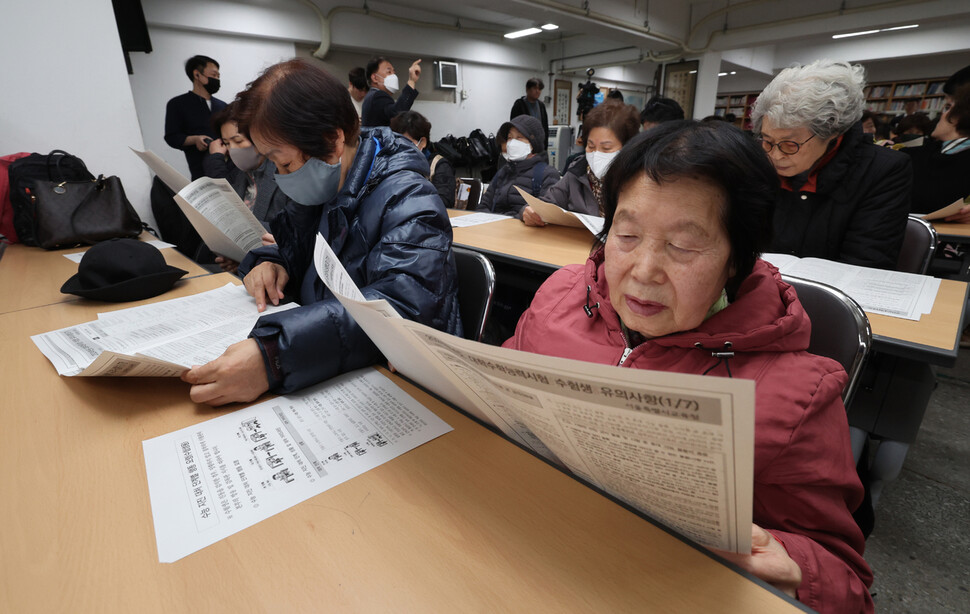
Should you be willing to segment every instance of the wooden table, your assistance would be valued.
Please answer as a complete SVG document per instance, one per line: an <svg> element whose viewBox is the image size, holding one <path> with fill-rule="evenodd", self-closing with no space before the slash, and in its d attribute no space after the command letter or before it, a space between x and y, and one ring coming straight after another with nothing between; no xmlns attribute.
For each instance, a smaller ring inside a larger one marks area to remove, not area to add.
<svg viewBox="0 0 970 614"><path fill-rule="evenodd" d="M970 223L960 223L932 222L932 226L937 231L939 241L964 243L970 242Z"/></svg>
<svg viewBox="0 0 970 614"><path fill-rule="evenodd" d="M507 264L518 262L521 267L551 273L565 264L585 263L593 241L592 234L583 229L549 225L545 227L528 227L519 220L511 219L474 226L454 229L454 244L473 249ZM932 311L917 322L875 314L868 314L873 334L874 349L890 354L948 367L955 365L959 346L960 334L964 326L964 309L968 294L968 283L952 280L942 280ZM463 211L448 211L452 218L468 213ZM950 224L949 226L970 226Z"/></svg>
<svg viewBox="0 0 970 614"><path fill-rule="evenodd" d="M488 612L794 612L802 609L555 469L398 378L394 381L456 429L390 462L170 565L158 562L141 441L230 412L191 404L186 384L171 378L61 378L29 339L31 335L93 319L104 305L75 300L0 315L0 348L4 355L3 386L0 494L0 612L440 612L463 611ZM233 278L223 274L187 280L186 286L196 291L214 288Z"/></svg>
<svg viewBox="0 0 970 614"><path fill-rule="evenodd" d="M77 272L77 264L63 255L86 251L87 248L80 248L48 251L38 247L30 247L20 244L7 245L0 259L0 314L18 310L56 303L82 300L80 296L61 294L60 289L64 282ZM187 271L185 278L211 274L172 247L160 250L168 264ZM146 234L141 239L148 240L155 239ZM181 281L175 284L174 288L178 288L185 283Z"/></svg>

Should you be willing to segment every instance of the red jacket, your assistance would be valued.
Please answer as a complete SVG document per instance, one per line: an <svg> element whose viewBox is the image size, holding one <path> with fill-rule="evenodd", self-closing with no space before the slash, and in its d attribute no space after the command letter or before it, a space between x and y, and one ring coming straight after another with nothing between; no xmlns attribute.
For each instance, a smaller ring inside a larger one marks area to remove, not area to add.
<svg viewBox="0 0 970 614"><path fill-rule="evenodd" d="M698 374L729 376L755 380L756 387L753 521L776 536L802 570L803 580L797 594L800 601L819 612L872 612L874 607L868 591L873 575L863 558L864 538L852 515L864 496L853 464L846 415L840 396L847 377L840 365L832 360L807 353L811 324L792 287L782 281L776 268L759 259L751 275L743 282L735 301L694 330L649 340L634 348L622 364L626 367ZM559 270L544 283L517 325L516 333L503 346L548 355L617 365L627 347L616 311L610 303L600 250L584 266L572 265ZM711 351L723 351L728 341L735 356L719 364ZM591 318L583 308L591 306Z"/></svg>

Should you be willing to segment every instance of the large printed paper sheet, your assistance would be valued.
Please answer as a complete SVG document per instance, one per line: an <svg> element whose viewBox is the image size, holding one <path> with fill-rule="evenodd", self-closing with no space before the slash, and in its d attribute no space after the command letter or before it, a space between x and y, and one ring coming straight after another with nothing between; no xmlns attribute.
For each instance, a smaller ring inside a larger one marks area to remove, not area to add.
<svg viewBox="0 0 970 614"><path fill-rule="evenodd" d="M279 397L184 429L143 442L149 490L160 562L173 562L338 485L452 430L446 423L375 370L367 369L343 375L294 395Z"/></svg>
<svg viewBox="0 0 970 614"><path fill-rule="evenodd" d="M855 300L866 312L917 321L925 314L931 313L940 285L940 279L929 276L857 266L816 258L800 258L786 254L765 253L762 258L774 265L784 274L820 282L833 286Z"/></svg>
<svg viewBox="0 0 970 614"><path fill-rule="evenodd" d="M565 210L557 205L543 201L533 196L518 186L514 186L527 203L541 218L545 223L550 224L586 228L595 236L601 232L605 222L604 218Z"/></svg>
<svg viewBox="0 0 970 614"><path fill-rule="evenodd" d="M97 320L33 336L32 340L62 376L130 376L177 377L191 366L205 364L218 357L232 344L246 339L259 316L254 300L246 293L245 288L230 283L220 288L186 297L100 314ZM294 308L295 304L268 307L267 313Z"/></svg>
<svg viewBox="0 0 970 614"><path fill-rule="evenodd" d="M528 448L702 544L730 551L749 553L752 517L754 428L754 385L752 381L625 369L508 350L461 339L408 320L389 316L386 301L355 301L334 293L397 370Z"/></svg>
<svg viewBox="0 0 970 614"><path fill-rule="evenodd" d="M266 231L226 180L203 177L191 182L152 151L140 151L130 148L138 157L144 161L169 188L176 192L175 201L208 247L214 252L238 262L242 261L248 251L261 246L261 237Z"/></svg>
<svg viewBox="0 0 970 614"><path fill-rule="evenodd" d="M467 227L505 220L510 219L508 216L497 214L482 212L478 212L451 218L451 224L453 228Z"/></svg>

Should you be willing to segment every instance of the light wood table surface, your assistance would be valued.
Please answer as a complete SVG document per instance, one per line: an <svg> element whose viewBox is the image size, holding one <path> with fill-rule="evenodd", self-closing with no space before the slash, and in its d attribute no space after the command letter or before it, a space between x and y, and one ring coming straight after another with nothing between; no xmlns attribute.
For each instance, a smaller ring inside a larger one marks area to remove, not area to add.
<svg viewBox="0 0 970 614"><path fill-rule="evenodd" d="M938 234L938 238L942 241L967 242L970 238L970 223L959 223L937 222L932 222L932 225Z"/></svg>
<svg viewBox="0 0 970 614"><path fill-rule="evenodd" d="M589 232L581 229L550 225L545 227L528 227L519 220L512 218L491 223L454 229L454 244L474 249L492 257L497 254L504 262L512 263L519 261L521 267L551 271L567 264L586 262L593 239ZM867 314L872 329L875 349L887 353L949 367L956 363L960 334L964 325L964 309L967 299L968 283L943 279L932 310L917 322L875 314ZM449 210L450 217L464 215L469 212Z"/></svg>
<svg viewBox="0 0 970 614"><path fill-rule="evenodd" d="M77 270L78 264L64 257L63 255L87 251L87 247L49 251L20 244L6 245L0 259L0 314L54 303L83 300L77 296L60 293L60 288ZM179 288L187 278L211 273L173 248L166 248L161 251L169 265L185 270L187 274L172 288ZM143 233L142 240L154 240L152 236Z"/></svg>
<svg viewBox="0 0 970 614"><path fill-rule="evenodd" d="M174 563L158 563L141 441L233 411L194 405L188 400L188 385L169 378L60 378L28 336L94 319L103 305L77 301L0 314L0 349L8 359L4 362L0 491L0 611L5 612L628 612L795 612L801 609L534 457L393 375L396 382L456 429L396 459ZM222 274L187 281L196 292L217 287L232 277Z"/></svg>

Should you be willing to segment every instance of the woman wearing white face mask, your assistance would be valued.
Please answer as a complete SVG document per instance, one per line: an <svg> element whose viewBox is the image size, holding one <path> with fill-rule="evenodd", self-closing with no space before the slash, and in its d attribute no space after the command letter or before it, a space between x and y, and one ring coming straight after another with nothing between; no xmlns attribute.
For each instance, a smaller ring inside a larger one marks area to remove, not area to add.
<svg viewBox="0 0 970 614"><path fill-rule="evenodd" d="M378 56L369 61L365 70L369 84L371 88L363 100L361 114L361 127L382 126L389 126L390 119L398 114L409 110L419 93L416 88L421 72L420 59L413 62L408 71L408 81L395 102L393 97L401 88L400 81L390 61L383 57Z"/></svg>
<svg viewBox="0 0 970 614"><path fill-rule="evenodd" d="M546 143L545 132L539 120L527 115L520 115L505 123L500 127L496 135L497 142L505 144L505 151L501 154L507 162L496 174L490 183L476 210L502 214L521 218L526 205L525 201L515 188L520 188L536 197L543 198L547 190L553 186L560 178L559 172L549 164L545 148Z"/></svg>
<svg viewBox="0 0 970 614"><path fill-rule="evenodd" d="M273 220L291 201L278 187L274 179L276 168L274 164L256 150L251 141L239 131L238 124L232 118L234 102L221 111L214 113L211 120L214 130L221 135L221 139L214 139L209 145L209 153L203 160L204 175L213 178L225 178L257 219L268 231L263 238L264 245L274 243L271 225ZM218 256L216 260L225 272L235 273L238 263Z"/></svg>
<svg viewBox="0 0 970 614"><path fill-rule="evenodd" d="M221 357L183 373L182 379L192 385L191 400L212 405L252 401L268 390L284 394L382 360L380 352L319 279L312 262L316 235L321 234L366 299L386 299L401 316L460 336L456 273L451 250L451 224L435 189L424 177L429 165L411 142L383 127L362 130L348 91L341 81L304 60L293 60L272 66L237 96L236 117L241 129L275 166L278 187L292 200L273 224L277 244L252 250L238 267L260 313L289 296L302 306L261 316L247 340L231 345Z"/></svg>
<svg viewBox="0 0 970 614"><path fill-rule="evenodd" d="M603 216L602 181L613 160L624 144L638 133L640 128L639 115L635 107L615 101L607 101L598 105L585 116L583 126L586 153L585 157L576 159L566 170L561 180L549 189L542 199L564 209L594 216ZM532 208L527 206L522 213L522 220L526 225L535 226L546 225Z"/></svg>

